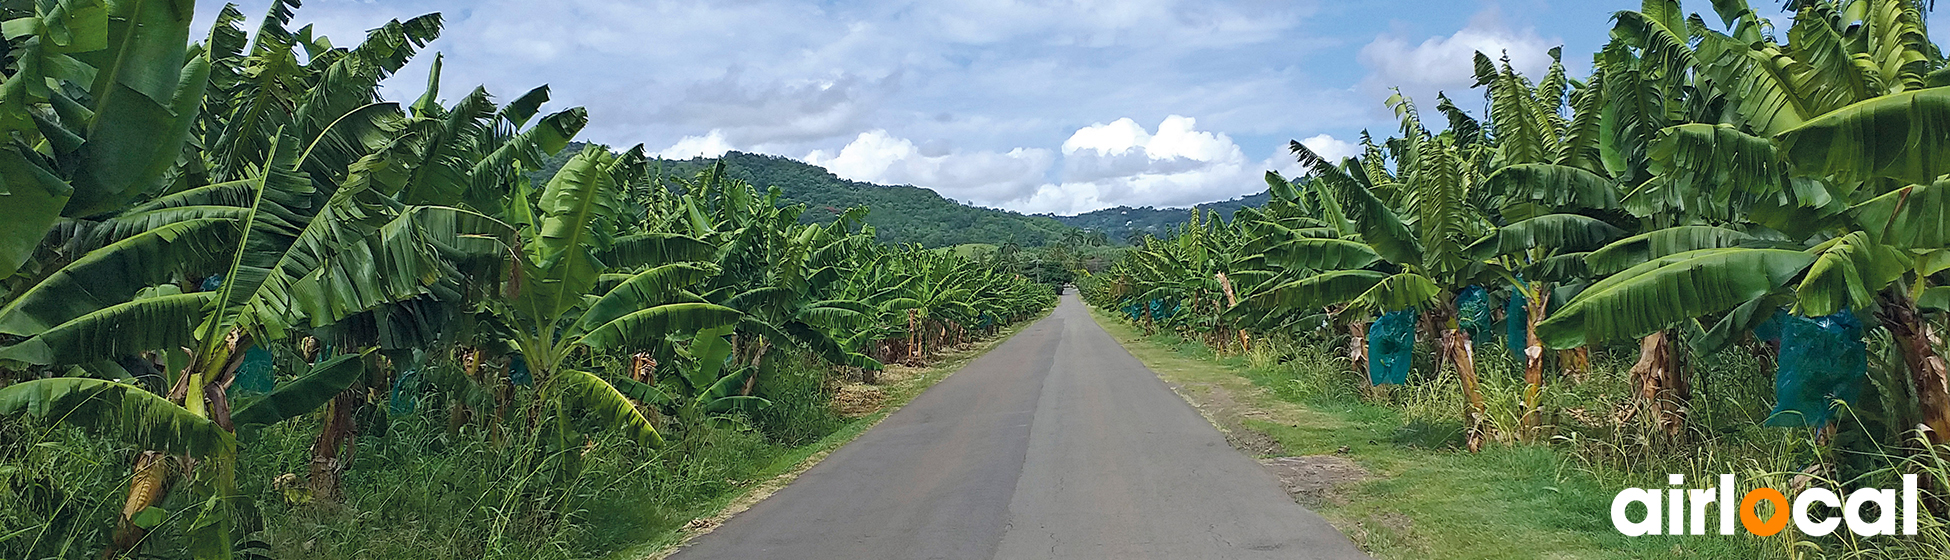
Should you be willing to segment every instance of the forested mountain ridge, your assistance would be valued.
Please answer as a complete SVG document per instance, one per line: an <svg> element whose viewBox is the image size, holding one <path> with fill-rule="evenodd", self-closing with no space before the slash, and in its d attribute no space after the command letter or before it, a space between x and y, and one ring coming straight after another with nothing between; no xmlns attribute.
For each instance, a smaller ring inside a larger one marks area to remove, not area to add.
<svg viewBox="0 0 1950 560"><path fill-rule="evenodd" d="M1030 216L1004 210L970 206L945 198L931 189L905 185L893 186L846 180L817 166L779 156L734 152L725 153L726 175L762 188L779 187L785 199L809 206L800 219L805 223L830 221L852 206L866 206L871 210L865 220L876 229L878 240L889 243L919 243L927 247L942 247L973 243L1015 244L1032 247L1059 243L1076 229L1045 216ZM654 160L665 176L688 180L717 159L696 158L689 160Z"/></svg>
<svg viewBox="0 0 1950 560"><path fill-rule="evenodd" d="M1191 208L1160 208L1148 206L1138 207L1121 206L1093 211L1071 216L1061 216L1042 214L1066 225L1087 231L1104 233L1113 243L1130 244L1141 234L1163 237L1167 235L1170 229L1187 221L1193 208L1216 213L1229 220L1235 211L1245 207L1262 207L1266 205L1269 196L1267 192L1262 192L1229 200L1198 204Z"/></svg>
<svg viewBox="0 0 1950 560"><path fill-rule="evenodd" d="M926 187L907 185L884 185L843 179L821 167L781 156L731 151L722 156L727 163L727 175L762 188L779 186L785 199L809 206L800 221L808 223L830 221L846 208L857 205L871 208L867 221L876 228L879 241L891 243L919 243L929 248L973 244L1004 245L1013 242L1024 247L1038 247L1058 243L1075 231L1104 234L1102 238L1115 245L1129 245L1139 233L1163 237L1170 229L1188 220L1192 208L1114 207L1075 215L1029 214L976 206L949 199ZM687 160L652 160L652 165L668 178L690 180L718 158L695 158ZM1239 208L1265 206L1269 195L1263 191L1257 194L1193 206L1229 219ZM549 161L532 176L549 177L561 161Z"/></svg>

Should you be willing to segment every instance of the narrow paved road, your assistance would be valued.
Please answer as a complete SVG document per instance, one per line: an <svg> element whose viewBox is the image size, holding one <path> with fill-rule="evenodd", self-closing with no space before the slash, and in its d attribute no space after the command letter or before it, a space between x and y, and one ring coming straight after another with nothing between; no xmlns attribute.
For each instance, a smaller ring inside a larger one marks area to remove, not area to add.
<svg viewBox="0 0 1950 560"><path fill-rule="evenodd" d="M1367 558L1322 518L1294 503L1256 462L1231 448L1220 433L1096 324L1076 296L1068 294L1056 311L955 373L779 491L680 552L675 559L1105 559Z"/></svg>

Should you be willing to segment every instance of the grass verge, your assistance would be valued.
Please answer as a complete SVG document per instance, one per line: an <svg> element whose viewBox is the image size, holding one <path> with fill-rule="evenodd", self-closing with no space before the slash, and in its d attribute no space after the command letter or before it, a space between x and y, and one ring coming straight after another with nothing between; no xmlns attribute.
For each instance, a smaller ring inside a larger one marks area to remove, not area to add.
<svg viewBox="0 0 1950 560"><path fill-rule="evenodd" d="M1218 356L1201 343L1167 333L1148 336L1130 324L1092 308L1096 322L1216 423L1234 443L1259 441L1242 449L1263 459L1273 456L1340 456L1366 471L1316 494L1295 494L1300 502L1321 514L1362 548L1378 558L1512 559L1737 558L1779 557L1779 543L1752 536L1623 537L1609 525L1611 496L1624 487L1662 484L1587 468L1572 454L1552 446L1525 444L1491 445L1477 455L1454 449L1460 423L1431 420L1415 413L1416 401L1433 398L1418 393L1390 395L1397 405L1377 405L1323 381L1346 377L1347 364L1319 348L1282 348L1289 355ZM1460 417L1460 402L1452 410Z"/></svg>

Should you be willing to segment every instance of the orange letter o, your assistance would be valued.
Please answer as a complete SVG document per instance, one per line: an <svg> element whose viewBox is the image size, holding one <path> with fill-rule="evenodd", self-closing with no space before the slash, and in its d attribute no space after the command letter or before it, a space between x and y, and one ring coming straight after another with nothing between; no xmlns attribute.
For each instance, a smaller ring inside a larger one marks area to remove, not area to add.
<svg viewBox="0 0 1950 560"><path fill-rule="evenodd" d="M1788 503L1785 497L1780 491L1770 488L1760 488L1746 494L1741 502L1739 512L1741 523L1750 532L1759 536L1771 536L1783 531L1789 521ZM1763 500L1774 502L1774 514L1764 522L1758 518L1756 505Z"/></svg>

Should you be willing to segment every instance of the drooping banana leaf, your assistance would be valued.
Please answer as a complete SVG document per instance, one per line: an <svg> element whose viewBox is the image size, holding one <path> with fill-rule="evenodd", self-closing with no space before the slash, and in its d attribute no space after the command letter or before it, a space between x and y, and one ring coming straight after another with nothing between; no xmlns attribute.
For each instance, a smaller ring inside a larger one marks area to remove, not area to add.
<svg viewBox="0 0 1950 560"><path fill-rule="evenodd" d="M1812 175L1833 175L1849 181L1885 177L1919 184L1928 184L1950 172L1950 88L1930 88L1878 97L1835 110L1775 136L1779 151L1797 172Z"/></svg>
<svg viewBox="0 0 1950 560"><path fill-rule="evenodd" d="M639 444L654 447L662 446L663 440L661 435L628 398L609 383L594 375L576 370L563 370L555 373L549 382L550 387L557 392L558 402L563 411L573 416L587 419L588 423L618 432Z"/></svg>
<svg viewBox="0 0 1950 560"><path fill-rule="evenodd" d="M114 438L120 442L140 448L203 458L234 457L237 444L232 436L214 422L139 387L112 381L82 378L49 378L18 383L0 390L0 415L24 414L39 419L70 424Z"/></svg>
<svg viewBox="0 0 1950 560"><path fill-rule="evenodd" d="M292 381L280 384L273 392L261 398L244 403L232 413L231 419L234 426L269 425L306 414L324 405L345 389L364 376L364 353L337 355L312 366L307 374Z"/></svg>
<svg viewBox="0 0 1950 560"><path fill-rule="evenodd" d="M1588 288L1537 327L1538 336L1550 347L1561 349L1630 337L1640 337L1697 317L1723 312L1779 289L1815 261L1815 256L1804 252L1778 249L1735 249L1696 250L1654 259L1614 274Z"/></svg>
<svg viewBox="0 0 1950 560"><path fill-rule="evenodd" d="M1624 231L1595 218L1576 214L1549 214L1516 222L1498 229L1495 234L1478 241L1467 248L1468 254L1479 260L1543 247L1561 251L1584 251L1598 248L1610 241L1624 235Z"/></svg>

